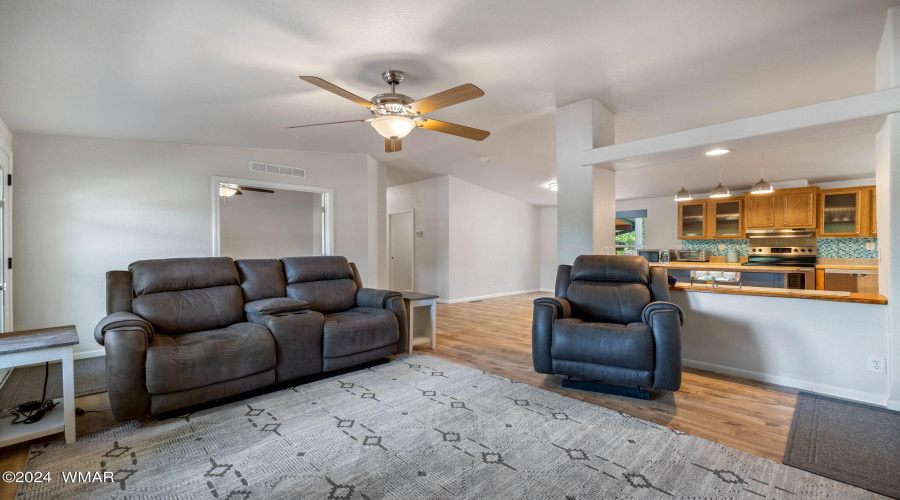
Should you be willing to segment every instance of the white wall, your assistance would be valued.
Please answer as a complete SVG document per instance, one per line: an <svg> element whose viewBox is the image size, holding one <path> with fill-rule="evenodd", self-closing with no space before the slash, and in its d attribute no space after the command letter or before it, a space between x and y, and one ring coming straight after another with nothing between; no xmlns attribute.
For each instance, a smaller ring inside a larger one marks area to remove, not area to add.
<svg viewBox="0 0 900 500"><path fill-rule="evenodd" d="M415 232L422 231L422 237L416 236L414 240L415 262L415 281L414 288L416 292L436 294L445 300L449 297L449 177L443 176L421 181L387 188L387 213L401 212L411 209L415 211Z"/></svg>
<svg viewBox="0 0 900 500"><path fill-rule="evenodd" d="M547 207L540 210L540 290L553 292L555 289L555 283L558 266L557 259L557 207Z"/></svg>
<svg viewBox="0 0 900 500"><path fill-rule="evenodd" d="M238 259L276 258L294 256L315 256L316 226L321 225L321 210L316 208L321 206L321 194L287 190L275 190L274 194L246 191L240 196L235 196L219 199L220 222L220 254Z"/></svg>
<svg viewBox="0 0 900 500"><path fill-rule="evenodd" d="M652 249L681 249L681 243L677 236L677 204L672 195L667 197L624 200L616 202L616 211L647 209L647 217L644 223L645 232L644 247Z"/></svg>
<svg viewBox="0 0 900 500"><path fill-rule="evenodd" d="M212 255L212 175L310 185L334 189L334 251L356 263L367 278L369 255L369 205L370 191L367 155L310 152L32 135L15 135L14 146L16 161L16 208L14 216L15 304L15 329L23 329L76 324L80 337L79 352L99 349L91 334L95 325L105 314L105 272L124 268L138 259L204 256ZM247 168L250 160L308 168L308 180L253 172Z"/></svg>
<svg viewBox="0 0 900 500"><path fill-rule="evenodd" d="M887 376L867 371L867 356L883 354L887 340L887 306L880 305L721 294L673 291L670 299L685 310L685 324L682 331L684 365L882 405L886 404L888 387Z"/></svg>
<svg viewBox="0 0 900 500"><path fill-rule="evenodd" d="M3 121L0 117L0 144L8 150L12 150L12 134Z"/></svg>
<svg viewBox="0 0 900 500"><path fill-rule="evenodd" d="M449 213L450 301L536 290L540 288L540 211L537 207L453 177L449 177Z"/></svg>

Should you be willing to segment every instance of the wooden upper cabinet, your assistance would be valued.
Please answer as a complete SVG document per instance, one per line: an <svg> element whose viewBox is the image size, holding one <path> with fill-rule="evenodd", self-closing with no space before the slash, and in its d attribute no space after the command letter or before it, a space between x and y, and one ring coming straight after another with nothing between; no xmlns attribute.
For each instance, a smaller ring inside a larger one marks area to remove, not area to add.
<svg viewBox="0 0 900 500"><path fill-rule="evenodd" d="M708 200L708 237L716 239L726 239L741 238L745 237L743 218L743 207L744 201L743 197L732 197L728 198L717 198Z"/></svg>
<svg viewBox="0 0 900 500"><path fill-rule="evenodd" d="M874 186L863 186L859 187L821 190L818 195L818 216L817 237L846 237L873 236L877 235L877 222L875 216L875 195Z"/></svg>
<svg viewBox="0 0 900 500"><path fill-rule="evenodd" d="M747 229L770 229L775 227L775 214L776 198L775 194L761 195L750 195L749 193L745 195L745 225Z"/></svg>
<svg viewBox="0 0 900 500"><path fill-rule="evenodd" d="M698 200L692 201L678 202L678 239L700 239L709 238L707 219L708 213L708 209L707 200Z"/></svg>
<svg viewBox="0 0 900 500"><path fill-rule="evenodd" d="M819 188L814 187L810 188L800 188L776 191L776 200L780 210L776 210L776 214L781 215L780 226L776 217L776 226L784 228L811 228L816 227L816 194Z"/></svg>

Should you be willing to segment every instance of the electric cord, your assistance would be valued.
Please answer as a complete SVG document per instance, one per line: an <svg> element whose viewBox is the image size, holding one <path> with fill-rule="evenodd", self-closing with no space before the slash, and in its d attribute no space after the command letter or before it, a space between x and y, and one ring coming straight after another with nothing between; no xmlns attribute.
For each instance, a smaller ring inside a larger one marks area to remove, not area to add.
<svg viewBox="0 0 900 500"><path fill-rule="evenodd" d="M11 424L31 424L40 421L46 413L56 407L59 404L46 398L49 373L49 361L45 365L45 378L43 388L42 397L40 401L30 401L9 409L6 411L15 416Z"/></svg>

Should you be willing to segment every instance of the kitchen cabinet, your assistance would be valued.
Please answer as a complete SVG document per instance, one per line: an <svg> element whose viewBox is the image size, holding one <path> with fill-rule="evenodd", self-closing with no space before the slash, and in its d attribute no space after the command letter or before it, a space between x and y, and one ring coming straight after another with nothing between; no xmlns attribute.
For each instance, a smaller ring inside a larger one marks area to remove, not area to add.
<svg viewBox="0 0 900 500"><path fill-rule="evenodd" d="M816 194L819 188L813 187L777 190L770 194L756 195L749 193L745 193L745 223L746 229L812 228L816 226Z"/></svg>
<svg viewBox="0 0 900 500"><path fill-rule="evenodd" d="M858 269L825 269L821 274L822 277L821 288L817 285L819 289L831 291L843 291L853 293L860 293L879 294L878 271Z"/></svg>
<svg viewBox="0 0 900 500"><path fill-rule="evenodd" d="M700 239L709 238L707 219L708 211L707 200L697 200L695 201L678 202L678 239Z"/></svg>
<svg viewBox="0 0 900 500"><path fill-rule="evenodd" d="M742 197L732 197L730 198L717 198L707 200L708 210L709 237L717 239L728 239L741 238L745 237L743 218L743 207L744 201Z"/></svg>
<svg viewBox="0 0 900 500"><path fill-rule="evenodd" d="M818 216L817 237L849 237L872 236L877 235L877 231L875 215L875 197L874 186L864 186L860 187L821 190L818 195Z"/></svg>

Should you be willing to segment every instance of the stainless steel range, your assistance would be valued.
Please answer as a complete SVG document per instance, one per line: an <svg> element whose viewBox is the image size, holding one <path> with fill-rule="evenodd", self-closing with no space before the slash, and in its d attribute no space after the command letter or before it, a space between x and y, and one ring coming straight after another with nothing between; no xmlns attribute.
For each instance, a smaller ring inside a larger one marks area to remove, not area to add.
<svg viewBox="0 0 900 500"><path fill-rule="evenodd" d="M750 247L748 261L742 264L744 266L774 266L797 267L815 267L817 258L816 247Z"/></svg>

